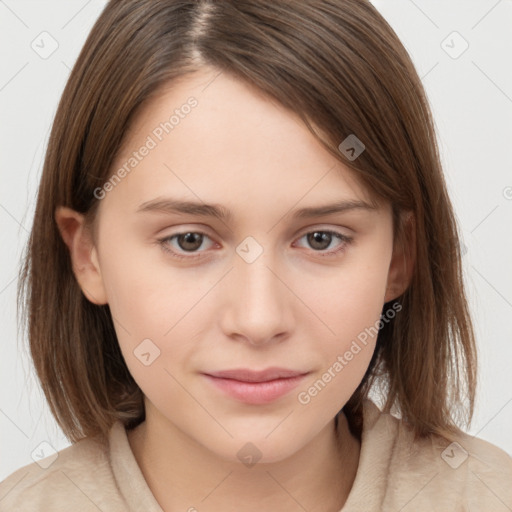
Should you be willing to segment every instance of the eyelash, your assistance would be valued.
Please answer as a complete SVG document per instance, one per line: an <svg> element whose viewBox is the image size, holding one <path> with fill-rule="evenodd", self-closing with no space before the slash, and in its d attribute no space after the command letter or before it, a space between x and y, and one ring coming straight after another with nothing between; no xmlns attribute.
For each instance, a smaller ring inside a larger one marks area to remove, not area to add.
<svg viewBox="0 0 512 512"><path fill-rule="evenodd" d="M322 257L332 257L336 256L340 253L342 253L353 240L353 238L333 230L314 230L305 233L298 239L300 239L312 233L327 233L339 239L341 243L340 247L332 251L312 251ZM198 234L204 237L210 238L206 233L199 231L183 231L158 240L159 243L164 251L175 258L185 260L183 259L194 260L203 257L201 253L188 253L191 255L185 256L169 248L168 242L177 237L189 233Z"/></svg>

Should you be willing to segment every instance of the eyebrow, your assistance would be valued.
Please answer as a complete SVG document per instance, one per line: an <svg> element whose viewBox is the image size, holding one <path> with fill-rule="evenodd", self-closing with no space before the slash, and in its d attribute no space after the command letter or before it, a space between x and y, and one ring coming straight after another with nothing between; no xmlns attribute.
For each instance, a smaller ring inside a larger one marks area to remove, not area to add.
<svg viewBox="0 0 512 512"><path fill-rule="evenodd" d="M229 221L233 219L233 215L231 211L222 205L191 201L184 201L171 198L158 198L158 199L147 201L141 204L136 212L151 212L178 213L217 218L222 221ZM299 219L319 217L354 210L377 211L377 206L361 200L341 200L337 202L319 206L301 208L294 211L292 215L292 219Z"/></svg>

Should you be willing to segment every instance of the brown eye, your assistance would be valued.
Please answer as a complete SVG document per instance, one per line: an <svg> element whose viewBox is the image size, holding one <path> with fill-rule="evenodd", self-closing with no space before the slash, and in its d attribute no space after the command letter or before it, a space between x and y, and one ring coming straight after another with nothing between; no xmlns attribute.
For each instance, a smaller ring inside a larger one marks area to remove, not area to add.
<svg viewBox="0 0 512 512"><path fill-rule="evenodd" d="M335 256L342 253L351 242L352 242L353 238L338 232L329 230L316 230L304 234L299 240L305 239L309 248L313 250L313 252L322 257ZM332 243L337 241L339 243L332 248Z"/></svg>
<svg viewBox="0 0 512 512"><path fill-rule="evenodd" d="M190 232L185 233L177 235L177 241L179 248L185 251L194 251L198 249L202 245L203 239L203 235L200 233Z"/></svg>
<svg viewBox="0 0 512 512"><path fill-rule="evenodd" d="M214 243L207 234L200 232L183 232L171 235L159 240L161 247L172 256L178 258L184 258L192 259L202 257L208 248L208 245L204 246L205 239L210 241L210 246L214 246Z"/></svg>
<svg viewBox="0 0 512 512"><path fill-rule="evenodd" d="M331 233L323 231L316 231L307 234L307 238L308 242L313 249L320 250L324 250L328 248L331 243L333 237Z"/></svg>

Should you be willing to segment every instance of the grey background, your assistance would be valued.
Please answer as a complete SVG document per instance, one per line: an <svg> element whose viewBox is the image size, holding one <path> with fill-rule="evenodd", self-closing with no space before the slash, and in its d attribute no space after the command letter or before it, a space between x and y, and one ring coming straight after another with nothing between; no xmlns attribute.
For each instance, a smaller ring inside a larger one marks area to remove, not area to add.
<svg viewBox="0 0 512 512"><path fill-rule="evenodd" d="M470 433L499 446L512 454L512 380L510 366L512 359L512 240L512 46L512 0L453 1L373 0L374 4L394 28L414 60L433 109L446 177L467 250L464 258L465 274L478 341L480 361L480 381L476 415ZM87 35L106 2L102 0L0 0L0 227L0 323L2 327L0 367L0 480L19 467L32 462L32 452L48 448L47 442L57 451L69 445L50 414L33 372L24 340L17 332L15 307L17 276L22 248L26 243L32 220L35 197L49 131L59 98L71 68ZM50 56L40 54L52 49L52 44L58 46Z"/></svg>

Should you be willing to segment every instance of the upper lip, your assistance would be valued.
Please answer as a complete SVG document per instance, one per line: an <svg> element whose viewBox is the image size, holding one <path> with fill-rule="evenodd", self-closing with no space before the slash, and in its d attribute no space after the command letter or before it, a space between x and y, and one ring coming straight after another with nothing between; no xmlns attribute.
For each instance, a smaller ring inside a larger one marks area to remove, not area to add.
<svg viewBox="0 0 512 512"><path fill-rule="evenodd" d="M235 369L212 372L208 372L207 375L218 378L223 378L236 380L244 382L265 382L282 378L289 378L304 375L309 372L307 372L275 367L271 367L260 371L256 371L248 369Z"/></svg>

